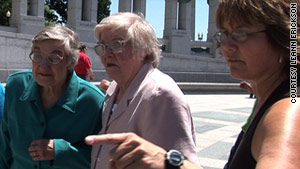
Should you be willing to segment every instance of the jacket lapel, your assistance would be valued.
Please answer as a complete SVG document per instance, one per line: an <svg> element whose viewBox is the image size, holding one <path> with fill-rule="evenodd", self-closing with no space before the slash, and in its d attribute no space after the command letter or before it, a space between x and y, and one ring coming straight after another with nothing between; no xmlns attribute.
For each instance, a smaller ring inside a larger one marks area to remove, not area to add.
<svg viewBox="0 0 300 169"><path fill-rule="evenodd" d="M110 124L128 109L128 107L135 96L138 92L140 87L143 86L142 83L148 73L153 70L153 68L152 64L145 64L141 69L133 80L129 87L120 101L116 108L112 114L110 118L109 119L109 114L112 112L108 112L106 111L110 111L113 105L113 100L108 101L109 105L105 105L108 107L106 108L105 109L105 115L104 120L105 118L104 124L103 122L105 128L109 127ZM112 95L107 99L115 99L117 91L119 90L116 82L115 82L111 85L115 85L110 87L109 88Z"/></svg>

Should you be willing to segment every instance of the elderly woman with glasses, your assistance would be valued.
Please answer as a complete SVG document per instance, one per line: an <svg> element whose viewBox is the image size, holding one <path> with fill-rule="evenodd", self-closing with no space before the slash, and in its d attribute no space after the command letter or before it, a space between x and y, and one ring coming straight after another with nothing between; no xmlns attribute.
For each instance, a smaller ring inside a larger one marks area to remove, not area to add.
<svg viewBox="0 0 300 169"><path fill-rule="evenodd" d="M241 131L233 148L227 164L225 165L225 169L299 169L300 163L300 98L300 86L298 81L300 65L300 30L299 26L300 20L300 5L299 0L220 0L216 15L217 28L221 31L216 36L219 43L220 49L228 65L231 75L235 78L249 81L257 98L257 104L254 109L254 113L245 132ZM134 161L136 165L131 168L164 169L174 169L167 164L172 160L165 150L158 146L154 145L132 133L123 133L98 136L90 136L86 138L86 142L90 144L117 144L111 153L113 161L118 161L124 164L130 164ZM185 160L181 160L180 156L176 156L177 165L177 169L197 169L201 168Z"/></svg>
<svg viewBox="0 0 300 169"><path fill-rule="evenodd" d="M32 61L32 70L24 70L10 75L7 81L3 120L0 135L0 169L29 169L33 168L48 169L56 168L73 169L90 169L90 155L92 147L85 144L84 139L87 135L99 133L101 125L101 113L104 100L104 94L95 86L79 78L73 70L78 58L78 35L67 27L57 25L46 27L33 38L31 51L29 57Z"/></svg>
<svg viewBox="0 0 300 169"><path fill-rule="evenodd" d="M172 78L157 69L160 56L159 44L152 26L146 22L144 18L134 13L125 12L115 14L104 19L95 27L95 35L99 42L95 47L95 51L99 55L109 77L114 80L110 85L106 92L106 97L103 110L103 128L99 134L122 132L133 132L142 137L167 149L175 149L181 151L186 158L197 163L197 158L195 144L195 136L192 118L188 104L183 94ZM109 167L126 168L126 166L130 166L134 168L134 162L139 160L139 158L134 159L129 163L124 163L112 160L109 153L114 147L110 145L93 146L92 155L92 168L103 169L108 169Z"/></svg>

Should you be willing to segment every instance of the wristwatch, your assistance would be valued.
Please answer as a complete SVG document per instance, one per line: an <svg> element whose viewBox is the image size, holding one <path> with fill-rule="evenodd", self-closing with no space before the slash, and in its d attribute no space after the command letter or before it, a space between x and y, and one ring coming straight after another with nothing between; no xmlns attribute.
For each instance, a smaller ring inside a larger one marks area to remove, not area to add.
<svg viewBox="0 0 300 169"><path fill-rule="evenodd" d="M183 166L184 157L181 152L180 152L176 150L170 150L166 153L165 168L166 169L179 169L182 164Z"/></svg>

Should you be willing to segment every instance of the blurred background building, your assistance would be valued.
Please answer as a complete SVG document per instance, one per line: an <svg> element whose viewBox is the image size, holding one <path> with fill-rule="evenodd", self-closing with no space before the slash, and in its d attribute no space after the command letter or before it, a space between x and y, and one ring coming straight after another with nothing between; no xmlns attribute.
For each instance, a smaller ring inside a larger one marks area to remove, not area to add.
<svg viewBox="0 0 300 169"><path fill-rule="evenodd" d="M196 0L165 0L164 23L163 37L159 39L162 43L162 53L163 57L160 62L159 69L168 74L178 82L207 82L228 83L237 81L231 78L224 59L220 55L216 46L216 42L213 37L217 31L215 21L215 11L218 4L218 0L207 0L209 7L209 14L207 39L203 42L203 34L198 34L198 39L194 40L195 34L195 6ZM45 25L44 1L40 0L12 0L12 11L7 11L6 15L10 20L10 26L0 26L0 81L5 82L9 74L16 71L31 68L31 61L28 57L30 51L33 35L40 31ZM87 53L90 57L93 66L95 81L99 81L104 78L108 78L98 56L94 52L93 47L96 42L93 31L94 28L97 23L97 0L68 0L67 22L66 25L79 33L80 38L89 48ZM123 12L140 12L146 15L146 0L118 0L118 11Z"/></svg>

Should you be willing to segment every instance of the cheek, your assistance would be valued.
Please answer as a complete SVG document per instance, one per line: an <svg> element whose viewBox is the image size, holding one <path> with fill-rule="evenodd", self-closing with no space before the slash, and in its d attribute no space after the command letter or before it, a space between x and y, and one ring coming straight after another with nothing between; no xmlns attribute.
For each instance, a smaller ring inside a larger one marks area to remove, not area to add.
<svg viewBox="0 0 300 169"><path fill-rule="evenodd" d="M39 67L39 64L32 62L32 69L33 75L36 75L37 72Z"/></svg>
<svg viewBox="0 0 300 169"><path fill-rule="evenodd" d="M103 57L100 57L100 61L102 62L103 65L105 62L105 57L101 56Z"/></svg>
<svg viewBox="0 0 300 169"><path fill-rule="evenodd" d="M62 80L66 79L66 77L68 73L68 69L65 67L61 67L57 68L59 67L54 68L53 66L52 71L54 75L54 79L58 80L59 81L64 81Z"/></svg>
<svg viewBox="0 0 300 169"><path fill-rule="evenodd" d="M276 69L277 65L278 52L276 52L276 50L265 45L260 45L262 46L256 46L256 48L250 48L253 50L244 51L245 60L247 64L247 66L252 72L261 73L270 71Z"/></svg>

